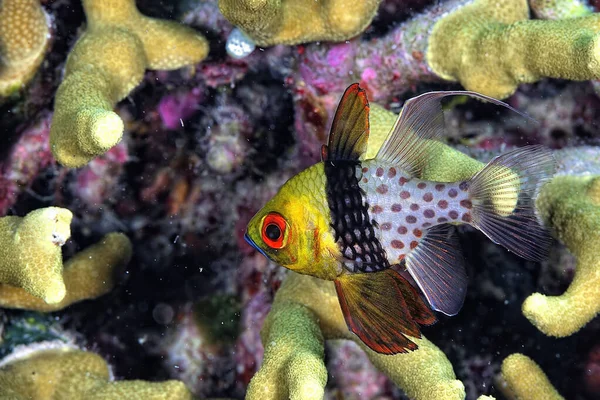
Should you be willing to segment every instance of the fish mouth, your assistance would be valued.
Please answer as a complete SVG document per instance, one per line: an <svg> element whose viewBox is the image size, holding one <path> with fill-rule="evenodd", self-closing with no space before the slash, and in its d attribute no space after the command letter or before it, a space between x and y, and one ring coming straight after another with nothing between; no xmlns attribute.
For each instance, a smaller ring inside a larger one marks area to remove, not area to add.
<svg viewBox="0 0 600 400"><path fill-rule="evenodd" d="M244 234L244 238L247 243L261 254L271 261L273 261L270 256L265 253L250 237L247 232Z"/></svg>

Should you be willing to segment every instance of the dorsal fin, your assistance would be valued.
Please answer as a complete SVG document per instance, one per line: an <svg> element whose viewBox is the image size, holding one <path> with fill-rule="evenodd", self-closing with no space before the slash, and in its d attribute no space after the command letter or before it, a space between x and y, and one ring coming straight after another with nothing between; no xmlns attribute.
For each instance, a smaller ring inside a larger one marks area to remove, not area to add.
<svg viewBox="0 0 600 400"><path fill-rule="evenodd" d="M334 118L329 136L328 144L323 146L322 151L322 161L345 160L357 161L366 152L369 132L369 105L365 90L359 87L358 82L349 86L344 93L337 108Z"/></svg>
<svg viewBox="0 0 600 400"><path fill-rule="evenodd" d="M391 132L381 147L375 158L396 165L414 177L420 177L424 166L427 164L433 150L430 146L435 146L436 142L444 133L444 119L441 101L444 97L456 95L466 95L505 107L531 120L531 118L503 102L475 92L467 91L440 91L425 93L406 101Z"/></svg>

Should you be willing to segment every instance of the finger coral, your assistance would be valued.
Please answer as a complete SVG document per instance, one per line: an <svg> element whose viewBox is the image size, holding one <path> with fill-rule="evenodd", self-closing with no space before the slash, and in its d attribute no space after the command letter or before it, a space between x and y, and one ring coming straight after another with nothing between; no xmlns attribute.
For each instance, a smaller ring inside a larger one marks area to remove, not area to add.
<svg viewBox="0 0 600 400"><path fill-rule="evenodd" d="M50 207L32 211L24 217L8 216L0 219L0 306L10 308L21 308L46 312L58 310L78 301L98 297L109 291L114 285L112 274L114 269L127 263L131 256L131 244L125 235L114 233L106 235L101 241L78 253L67 262L63 270L61 247L69 238L72 213L68 210L56 207Z"/></svg>
<svg viewBox="0 0 600 400"><path fill-rule="evenodd" d="M41 6L39 0L5 0L0 3L0 97L8 96L25 85L33 76L42 62L50 40L49 20Z"/></svg>
<svg viewBox="0 0 600 400"><path fill-rule="evenodd" d="M65 69L65 77L56 94L55 109L50 136L52 151L57 160L67 167L81 167L94 157L104 153L120 141L124 129L122 121L112 108L141 82L145 69L175 69L198 62L207 56L208 44L204 37L189 28L175 22L146 17L139 12L133 0L84 0L83 3L88 22L86 31L76 44L68 57Z"/></svg>
<svg viewBox="0 0 600 400"><path fill-rule="evenodd" d="M522 307L524 315L539 329L547 335L562 337L570 335L579 330L600 312L600 260L598 256L600 249L600 176L596 175L577 176L573 175L556 176L543 190L538 197L537 206L541 216L546 224L552 227L555 236L559 238L577 258L577 264L574 279L564 294L557 296L548 296L536 293L527 298Z"/></svg>
<svg viewBox="0 0 600 400"><path fill-rule="evenodd" d="M538 399L553 400L562 400L563 398L552 385L544 373L538 365L528 357L522 354L517 353L511 355L504 360L502 364L501 377L501 383L500 387L508 398L522 400L534 400Z"/></svg>
<svg viewBox="0 0 600 400"><path fill-rule="evenodd" d="M130 240L124 235L119 233L112 233L107 235L97 243L79 252L65 263L62 275L67 293L62 300L56 303L49 304L19 287L4 285L0 285L0 307L9 308L15 308L47 312L60 310L72 304L83 300L96 298L109 292L115 285L113 276L114 270L126 265L130 260L132 252Z"/></svg>
<svg viewBox="0 0 600 400"><path fill-rule="evenodd" d="M248 388L247 399L309 399L322 398L327 377L324 361L323 339L348 339L356 341L365 351L372 362L405 391L409 397L417 399L429 399L434 395L441 399L460 399L465 397L463 385L455 377L450 363L442 352L425 338L420 339L410 338L418 344L419 349L411 353L389 356L378 354L365 347L359 339L348 330L341 311L333 283L308 276L291 273L277 293L271 312L265 322L261 334L265 349L263 365L252 380Z"/></svg>
<svg viewBox="0 0 600 400"><path fill-rule="evenodd" d="M58 303L65 297L66 291L62 273L62 260L61 247L70 236L70 225L73 214L68 210L55 207L50 207L32 211L24 217L8 216L0 219L0 283L18 287L50 304Z"/></svg>
<svg viewBox="0 0 600 400"><path fill-rule="evenodd" d="M221 11L230 22L238 26L260 46L269 46L277 44L295 44L316 41L343 41L359 34L368 26L377 11L380 0L367 0L359 2L344 0L328 0L324 1L300 0L219 0L219 7Z"/></svg>
<svg viewBox="0 0 600 400"><path fill-rule="evenodd" d="M81 351L66 347L30 351L17 357L11 356L9 360L4 361L0 367L0 397L18 400L31 399L47 400L58 399L87 399L91 400L132 399L179 400L192 399L191 395L183 383L178 381L150 382L137 380L129 381L111 381L111 375L107 364L100 356L90 352Z"/></svg>
<svg viewBox="0 0 600 400"><path fill-rule="evenodd" d="M465 88L498 98L505 98L512 94L521 83L531 83L545 77L579 80L588 80L600 77L600 60L597 49L600 44L600 32L597 14L560 20L528 20L528 6L526 0L509 0L500 4L493 0L475 0L457 8L442 18L433 26L426 55L429 66L437 76L447 80L458 80Z"/></svg>

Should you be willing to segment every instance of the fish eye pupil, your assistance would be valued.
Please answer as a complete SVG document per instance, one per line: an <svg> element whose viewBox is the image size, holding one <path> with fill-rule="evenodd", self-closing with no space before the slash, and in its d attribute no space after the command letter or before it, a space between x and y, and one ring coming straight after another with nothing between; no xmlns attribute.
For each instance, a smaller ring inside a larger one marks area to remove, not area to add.
<svg viewBox="0 0 600 400"><path fill-rule="evenodd" d="M268 239L275 241L279 239L281 235L281 229L275 224L270 224L265 228L265 233Z"/></svg>

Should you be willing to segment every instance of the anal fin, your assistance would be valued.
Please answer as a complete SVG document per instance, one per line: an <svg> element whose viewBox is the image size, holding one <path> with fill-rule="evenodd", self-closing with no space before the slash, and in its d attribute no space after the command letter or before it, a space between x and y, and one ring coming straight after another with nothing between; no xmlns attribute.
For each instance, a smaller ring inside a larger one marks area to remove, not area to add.
<svg viewBox="0 0 600 400"><path fill-rule="evenodd" d="M405 353L410 350L414 350L419 347L406 336L421 338L419 323L426 324L432 324L436 319L432 312L422 300L414 288L394 270L388 269L380 272L360 274L348 274L338 277L334 282L345 320L350 330L357 335L371 349L379 353L388 354Z"/></svg>
<svg viewBox="0 0 600 400"><path fill-rule="evenodd" d="M415 280L434 310L439 311L447 315L456 315L462 306L465 298L467 286L467 280L465 264L453 227L446 225L439 225L429 229L417 247L405 258L408 271Z"/></svg>

